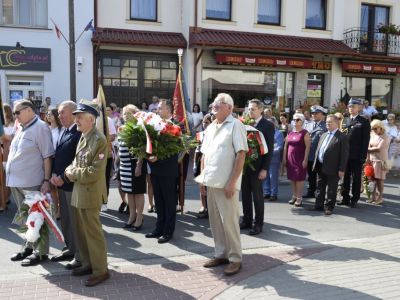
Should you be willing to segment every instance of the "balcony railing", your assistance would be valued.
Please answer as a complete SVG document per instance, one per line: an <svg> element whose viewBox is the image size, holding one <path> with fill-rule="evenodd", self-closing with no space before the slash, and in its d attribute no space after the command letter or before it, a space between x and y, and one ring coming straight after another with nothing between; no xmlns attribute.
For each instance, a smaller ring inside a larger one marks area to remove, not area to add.
<svg viewBox="0 0 400 300"><path fill-rule="evenodd" d="M381 33L377 30L373 31L364 30L359 28L352 28L344 31L344 38L343 42L352 49L356 50L361 53L368 54L381 55L396 56L400 56L400 35L396 34Z"/></svg>

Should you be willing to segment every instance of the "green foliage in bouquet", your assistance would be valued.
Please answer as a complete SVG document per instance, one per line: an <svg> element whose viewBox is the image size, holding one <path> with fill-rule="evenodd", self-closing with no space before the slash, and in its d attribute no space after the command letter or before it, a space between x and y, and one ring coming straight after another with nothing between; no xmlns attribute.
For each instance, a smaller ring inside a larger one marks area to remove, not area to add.
<svg viewBox="0 0 400 300"><path fill-rule="evenodd" d="M247 132L247 142L249 150L246 154L244 165L244 169L245 171L248 166L251 170L255 171L254 164L252 163L258 159L260 151L260 147L256 137L255 133L251 132Z"/></svg>
<svg viewBox="0 0 400 300"><path fill-rule="evenodd" d="M197 141L193 138L187 135L176 135L157 131L152 125L144 124L147 132L151 140L153 153L160 161L181 152L187 152L191 149L197 147ZM138 120L135 118L125 123L123 130L120 132L119 136L129 149L129 151L135 158L146 158L146 145L147 143L146 134L142 124L138 124Z"/></svg>

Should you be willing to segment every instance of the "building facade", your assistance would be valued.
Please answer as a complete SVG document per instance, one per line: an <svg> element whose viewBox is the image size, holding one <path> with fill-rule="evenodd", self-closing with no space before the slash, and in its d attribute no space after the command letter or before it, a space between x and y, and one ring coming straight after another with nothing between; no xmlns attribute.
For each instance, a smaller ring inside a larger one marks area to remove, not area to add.
<svg viewBox="0 0 400 300"><path fill-rule="evenodd" d="M3 102L11 104L21 98L33 99L38 106L46 97L51 97L53 105L70 98L69 53L69 46L62 36L58 40L55 28L51 20L52 18L68 41L69 36L68 13L68 1L30 0L23 1L15 0L0 0L0 91ZM93 33L89 31L83 33L76 45L76 100L86 98L90 99L93 95L93 51L91 39ZM75 37L77 38L94 15L94 1L75 0Z"/></svg>
<svg viewBox="0 0 400 300"><path fill-rule="evenodd" d="M280 110L286 110L318 104L329 107L349 97L357 97L369 100L380 109L399 109L400 83L400 47L398 35L384 31L391 23L400 24L400 0L388 0L253 0L249 1L233 0L150 0L128 0L112 2L104 0L97 0L96 24L98 29L93 38L96 66L95 81L103 83L108 99L121 104L149 101L152 95L172 98L177 69L177 48L184 48L184 69L185 81L192 103L199 103L204 109L220 91L230 93L239 107L243 107L249 99L258 98Z"/></svg>

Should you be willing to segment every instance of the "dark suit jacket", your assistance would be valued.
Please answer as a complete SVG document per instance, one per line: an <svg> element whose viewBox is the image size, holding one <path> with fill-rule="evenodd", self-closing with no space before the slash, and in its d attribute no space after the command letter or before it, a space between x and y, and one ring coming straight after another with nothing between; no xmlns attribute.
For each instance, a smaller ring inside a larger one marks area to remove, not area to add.
<svg viewBox="0 0 400 300"><path fill-rule="evenodd" d="M340 171L344 172L346 167L349 152L348 141L347 136L338 130L337 130L335 134L331 139L324 153L322 166L322 172L327 175L337 176L338 172ZM320 149L324 140L328 136L328 131L321 136L315 156L313 167L314 171L318 161L318 157Z"/></svg>
<svg viewBox="0 0 400 300"><path fill-rule="evenodd" d="M371 129L369 121L363 117L362 118L359 114L355 119L349 123L346 127L348 130L349 155L349 160L358 160L365 161L367 154L368 147L369 143Z"/></svg>
<svg viewBox="0 0 400 300"><path fill-rule="evenodd" d="M259 122L255 128L260 131L263 135L265 139L268 149L268 153L262 156L259 156L257 160L255 161L253 165L255 169L255 171L251 170L250 166L246 171L247 172L254 172L258 173L262 170L266 170L268 171L271 160L273 154L274 146L274 138L275 128L273 123L269 121L262 117Z"/></svg>
<svg viewBox="0 0 400 300"><path fill-rule="evenodd" d="M75 124L71 130L70 130L68 134L63 134L56 148L55 155L53 162L52 169L52 173L63 178L64 172L66 168L71 164L74 159L76 153L76 149L81 136L81 132L77 131L77 127ZM61 188L66 191L72 191L73 187L73 183L65 183Z"/></svg>

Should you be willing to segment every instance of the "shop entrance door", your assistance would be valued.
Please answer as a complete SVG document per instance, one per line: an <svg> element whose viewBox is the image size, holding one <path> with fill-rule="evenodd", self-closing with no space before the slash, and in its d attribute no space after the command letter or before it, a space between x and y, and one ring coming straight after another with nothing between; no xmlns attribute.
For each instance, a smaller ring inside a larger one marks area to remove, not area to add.
<svg viewBox="0 0 400 300"><path fill-rule="evenodd" d="M32 100L36 107L39 108L42 102L43 96L43 81L41 80L34 81L26 80L8 80L8 101L12 107L14 102L23 98Z"/></svg>

